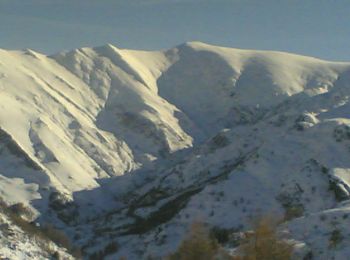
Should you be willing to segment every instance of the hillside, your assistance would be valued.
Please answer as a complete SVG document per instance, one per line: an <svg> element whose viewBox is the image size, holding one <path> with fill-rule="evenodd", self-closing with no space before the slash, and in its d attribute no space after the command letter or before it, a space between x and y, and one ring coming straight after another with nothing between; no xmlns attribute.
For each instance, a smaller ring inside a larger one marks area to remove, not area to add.
<svg viewBox="0 0 350 260"><path fill-rule="evenodd" d="M149 256L161 257L174 251L191 223L199 220L234 233L251 229L251 220L265 214L288 217L281 230L288 229L292 238L298 241L300 254L312 252L316 259L342 259L350 257L349 246L350 229L346 223L349 212L348 201L350 194L350 102L350 63L331 62L282 52L243 50L213 46L198 42L189 42L168 50L150 52L120 49L111 45L92 48L83 48L48 56L30 50L16 51L0 51L0 195L9 205L20 202L32 208L39 222L51 222L68 233L87 254L91 254L112 243L119 244L119 250L111 258L126 256L130 259L145 259ZM343 238L336 247L328 247L330 235L335 230L340 230Z"/></svg>

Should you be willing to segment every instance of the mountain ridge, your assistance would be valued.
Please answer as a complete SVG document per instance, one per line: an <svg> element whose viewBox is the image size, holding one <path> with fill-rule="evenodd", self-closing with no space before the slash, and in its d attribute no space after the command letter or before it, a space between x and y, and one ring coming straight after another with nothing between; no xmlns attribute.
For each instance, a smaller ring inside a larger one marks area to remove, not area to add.
<svg viewBox="0 0 350 260"><path fill-rule="evenodd" d="M91 254L111 241L117 242L122 247L115 257L126 255L133 259L145 259L149 253L160 257L174 250L191 222L199 218L214 226L242 231L249 229L249 218L274 211L278 215L287 214L290 207L299 209L297 219L290 220L291 231L308 222L316 225L315 215L330 214L331 209L340 212L346 211L346 202L350 197L350 166L347 161L350 131L348 111L350 92L350 63L324 61L315 58L279 52L244 50L215 46L197 42L188 42L168 50L156 51L144 51L120 49L110 44L93 48L82 48L47 56L30 50L16 51L0 51L0 173L5 184L0 186L0 192L7 203L24 203L35 212L39 222L50 221L74 236L86 232L75 242ZM291 235L321 257L320 248L325 247L325 238L311 231L303 240L294 230ZM327 222L317 224L328 230L331 224ZM166 236L160 246L159 235ZM89 243L96 243L96 247L89 249ZM132 251L139 244L141 252ZM347 250L342 250L341 256L347 255ZM17 193L16 201L10 196ZM346 233L347 228L340 224Z"/></svg>

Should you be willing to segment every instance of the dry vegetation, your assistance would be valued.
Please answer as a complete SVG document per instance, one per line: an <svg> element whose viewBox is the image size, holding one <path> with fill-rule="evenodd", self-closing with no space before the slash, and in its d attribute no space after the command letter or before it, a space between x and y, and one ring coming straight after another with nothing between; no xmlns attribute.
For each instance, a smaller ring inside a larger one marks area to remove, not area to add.
<svg viewBox="0 0 350 260"><path fill-rule="evenodd" d="M236 260L287 260L291 259L293 251L293 244L284 240L280 237L279 237L276 229L278 222L269 217L260 219L255 223L253 232L247 234L246 239L244 239L238 249L238 251L241 256L237 256L232 259Z"/></svg>
<svg viewBox="0 0 350 260"><path fill-rule="evenodd" d="M7 216L12 223L17 226L21 229L29 236L35 240L43 249L54 256L58 253L51 248L50 243L52 242L59 246L67 249L67 251L78 259L82 258L80 250L72 245L70 240L65 234L65 233L53 227L52 225L48 224L41 226L37 226L29 221L34 217L32 210L21 203L9 206L0 198L0 209L3 214Z"/></svg>
<svg viewBox="0 0 350 260"><path fill-rule="evenodd" d="M293 251L293 244L282 239L278 234L276 229L277 223L270 218L260 218L254 225L254 230L245 233L245 238L241 240L234 256L227 253L220 245L215 237L211 235L206 226L200 223L194 223L192 226L188 236L182 241L176 252L167 257L168 260L216 260L214 259L226 260L287 260L291 259Z"/></svg>
<svg viewBox="0 0 350 260"><path fill-rule="evenodd" d="M213 259L217 253L219 248L219 244L217 242L214 238L210 236L209 231L201 222L197 222L192 224L189 234L182 242L176 252L169 256L168 255L168 260L197 260L195 259L209 260Z"/></svg>

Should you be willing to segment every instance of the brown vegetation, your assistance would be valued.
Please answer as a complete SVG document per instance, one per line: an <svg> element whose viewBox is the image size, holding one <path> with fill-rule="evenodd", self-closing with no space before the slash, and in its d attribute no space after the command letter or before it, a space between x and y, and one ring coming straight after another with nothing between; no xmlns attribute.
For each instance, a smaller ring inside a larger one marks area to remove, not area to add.
<svg viewBox="0 0 350 260"><path fill-rule="evenodd" d="M66 248L68 252L75 256L77 259L81 259L81 253L79 249L75 247L73 247L69 239L64 232L59 230L48 224L42 226L36 226L35 224L28 222L28 219L31 219L34 215L32 211L21 203L15 204L11 206L7 205L0 197L0 210L3 214L7 216L12 223L20 228L27 235L33 238L46 251L51 254L55 254L50 247L50 241L61 247Z"/></svg>
<svg viewBox="0 0 350 260"><path fill-rule="evenodd" d="M171 254L168 258L170 260L199 260L197 259L206 260L210 260L214 258L218 251L219 246L216 240L209 235L209 231L202 223L196 222L192 224L188 237L183 240L178 249L175 253Z"/></svg>
<svg viewBox="0 0 350 260"><path fill-rule="evenodd" d="M278 234L276 229L278 222L274 221L270 218L265 217L258 220L254 225L254 230L245 233L245 238L240 241L240 244L236 250L237 254L234 256L229 255L220 245L217 239L212 235L204 224L200 223L194 223L191 228L189 234L181 243L176 252L167 257L168 260L195 260L199 259L204 260L226 259L235 260L287 260L291 259L293 251L293 244L281 238ZM228 236L225 232L225 240Z"/></svg>
<svg viewBox="0 0 350 260"><path fill-rule="evenodd" d="M232 259L239 260L287 260L291 259L293 251L293 244L290 243L282 239L278 236L276 228L278 222L270 218L266 217L261 219L257 221L252 232L247 234L247 238L243 240L241 244L238 249L241 256L238 256Z"/></svg>
<svg viewBox="0 0 350 260"><path fill-rule="evenodd" d="M34 215L31 209L26 206L22 203L19 203L12 205L8 207L9 210L16 215L22 217L22 218L27 220L30 221L33 219Z"/></svg>

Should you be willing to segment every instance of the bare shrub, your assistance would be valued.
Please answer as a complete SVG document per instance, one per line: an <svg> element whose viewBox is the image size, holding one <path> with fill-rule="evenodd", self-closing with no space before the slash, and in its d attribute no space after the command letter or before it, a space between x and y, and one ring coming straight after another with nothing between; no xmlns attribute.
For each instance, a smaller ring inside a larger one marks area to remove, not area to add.
<svg viewBox="0 0 350 260"><path fill-rule="evenodd" d="M50 240L54 242L56 244L69 250L73 249L72 248L71 243L69 239L65 234L65 233L55 228L51 225L50 224L46 224L41 228L41 232Z"/></svg>
<svg viewBox="0 0 350 260"><path fill-rule="evenodd" d="M248 233L246 239L242 241L242 242L238 249L241 255L235 258L236 260L240 259L245 260L287 260L291 259L293 251L293 244L290 243L282 239L278 236L276 228L278 222L269 217L265 217L260 219L255 223L253 232Z"/></svg>
<svg viewBox="0 0 350 260"><path fill-rule="evenodd" d="M54 225L47 224L42 227L36 225L28 222L28 219L31 220L33 216L33 212L27 207L23 204L19 203L9 206L0 197L0 211L8 217L10 221L21 229L25 232L25 234L36 240L37 243L46 251L51 254L55 254L50 246L50 242L52 242L59 246L66 248L68 252L74 256L78 259L82 258L81 257L81 252L79 248L73 247L69 239L64 232L57 229L52 226Z"/></svg>
<svg viewBox="0 0 350 260"><path fill-rule="evenodd" d="M172 260L199 260L197 259L206 260L212 260L217 253L219 248L217 241L209 235L209 231L202 223L196 222L192 224L188 237L183 240L176 252L170 255L167 259Z"/></svg>
<svg viewBox="0 0 350 260"><path fill-rule="evenodd" d="M8 207L8 208L10 211L18 216L23 218L27 220L32 220L34 216L34 214L32 210L28 207L26 206L22 203L18 203L13 205Z"/></svg>

